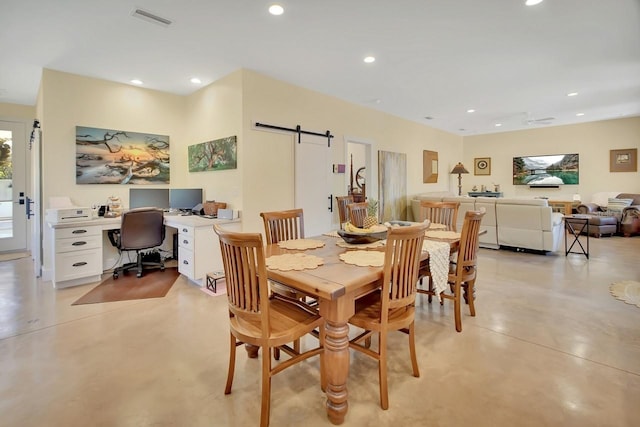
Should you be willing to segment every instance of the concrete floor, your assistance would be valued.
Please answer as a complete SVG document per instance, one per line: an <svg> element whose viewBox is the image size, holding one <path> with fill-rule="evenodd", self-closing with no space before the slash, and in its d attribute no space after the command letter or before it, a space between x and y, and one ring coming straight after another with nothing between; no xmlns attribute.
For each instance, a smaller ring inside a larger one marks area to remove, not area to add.
<svg viewBox="0 0 640 427"><path fill-rule="evenodd" d="M428 304L423 296L418 297L416 328L421 378L412 377L405 334L392 334L389 358L390 410L384 411L379 407L377 369L373 360L352 352L349 382L349 409L344 426L640 426L640 309L610 297L608 284L622 280L640 280L640 237L591 239L591 259L561 252L545 256L505 251L481 250L475 319L463 311L463 333L455 333L450 302ZM55 290L50 283L34 279L30 259L0 262L0 426L242 426L259 424L260 362L240 350L232 395L223 395L228 360L228 323L225 297L210 297L181 277L165 298L71 307L72 303L95 285ZM271 426L331 426L326 417L317 357L278 374L272 382Z"/></svg>

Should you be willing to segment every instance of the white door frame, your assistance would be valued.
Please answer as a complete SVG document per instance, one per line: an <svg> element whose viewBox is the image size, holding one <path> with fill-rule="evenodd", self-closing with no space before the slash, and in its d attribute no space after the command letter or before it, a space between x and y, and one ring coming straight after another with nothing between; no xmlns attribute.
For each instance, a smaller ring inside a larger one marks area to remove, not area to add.
<svg viewBox="0 0 640 427"><path fill-rule="evenodd" d="M348 172L349 168L348 147L350 143L365 145L365 159L366 157L365 170L366 197L378 200L378 164L377 160L372 157L377 153L375 141L366 139L344 135L344 149L345 167ZM344 188L348 188L350 178L349 173L345 173L345 181Z"/></svg>
<svg viewBox="0 0 640 427"><path fill-rule="evenodd" d="M29 193L30 162L27 161L27 136L28 122L23 120L0 117L0 127L11 130L12 132L12 166L13 170L12 189L12 224L14 237L2 239L2 243L0 243L0 252L13 252L27 250L29 249L29 231L27 224L25 205L19 202L24 201ZM22 198L19 193L23 193Z"/></svg>

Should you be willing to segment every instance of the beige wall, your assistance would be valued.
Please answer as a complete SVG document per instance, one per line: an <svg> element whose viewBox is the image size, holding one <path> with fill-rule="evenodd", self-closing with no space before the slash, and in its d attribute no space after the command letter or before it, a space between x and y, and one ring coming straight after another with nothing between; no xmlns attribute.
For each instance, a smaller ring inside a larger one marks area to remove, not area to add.
<svg viewBox="0 0 640 427"><path fill-rule="evenodd" d="M438 191L452 188L453 179L444 172L462 158L462 138L380 112L270 78L247 70L243 70L244 154L245 168L243 186L243 226L245 230L256 231L263 230L258 213L263 210L293 208L293 135L256 129L253 125L258 122L290 128L300 125L303 129L323 133L329 129L334 136L331 144L333 163L347 164L345 138L352 138L373 142L373 161L377 163L377 150L407 153L407 185L408 195L429 191ZM422 184L422 150L439 151L441 180L436 184ZM334 195L346 195L347 175L333 174ZM369 192L369 188L377 188L377 183L368 187L368 196L378 199L377 191ZM337 211L333 222L337 223Z"/></svg>
<svg viewBox="0 0 640 427"><path fill-rule="evenodd" d="M0 103L0 118L4 120L17 119L24 121L30 121L36 118L36 108L33 106L29 106L14 104Z"/></svg>
<svg viewBox="0 0 640 427"><path fill-rule="evenodd" d="M172 158L182 152L184 144L185 98L147 89L49 70L43 72L42 118L43 140L43 199L46 208L50 196L70 196L77 205L105 204L109 196L118 196L127 206L129 186L111 185L76 185L75 144L76 125L164 135L170 135L170 152ZM187 165L171 161L171 182L184 174Z"/></svg>
<svg viewBox="0 0 640 427"><path fill-rule="evenodd" d="M571 199L573 194L580 194L582 201L590 201L593 192L614 191L640 193L640 172L609 172L609 151L613 149L640 148L640 117L634 117L572 125L538 128L530 130L464 137L464 163L471 174L463 176L463 194L471 190L473 185L490 187L494 183L500 184L502 190L506 196L528 197L535 196L544 196L554 199ZM527 186L513 186L512 181L512 157L526 155L565 154L578 153L580 157L580 185L564 185L557 189L531 189ZM478 157L491 157L491 176L474 176L474 159Z"/></svg>
<svg viewBox="0 0 640 427"><path fill-rule="evenodd" d="M185 128L184 141L179 150L172 154L172 164L185 165L184 171L172 176L171 187L204 187L206 200L214 200L228 203L229 208L242 210L242 172L244 168L244 163L241 158L243 137L242 132L242 71L237 71L186 97L184 120ZM186 167L187 163L187 146L236 135L238 146L238 168L231 170L200 172L190 173Z"/></svg>

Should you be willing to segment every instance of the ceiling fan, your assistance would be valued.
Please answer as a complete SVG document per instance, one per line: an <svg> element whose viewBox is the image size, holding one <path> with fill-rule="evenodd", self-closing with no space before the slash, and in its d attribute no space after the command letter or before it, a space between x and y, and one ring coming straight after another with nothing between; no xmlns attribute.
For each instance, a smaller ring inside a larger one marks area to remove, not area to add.
<svg viewBox="0 0 640 427"><path fill-rule="evenodd" d="M551 122L556 119L553 117L547 117L536 119L532 114L528 113L522 113L525 115L524 122L527 125L544 125L551 124Z"/></svg>

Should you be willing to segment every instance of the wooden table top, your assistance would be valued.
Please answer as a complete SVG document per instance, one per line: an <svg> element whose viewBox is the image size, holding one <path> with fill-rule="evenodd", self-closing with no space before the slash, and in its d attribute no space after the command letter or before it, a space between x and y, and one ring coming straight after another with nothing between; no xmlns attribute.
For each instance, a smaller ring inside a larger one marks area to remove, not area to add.
<svg viewBox="0 0 640 427"><path fill-rule="evenodd" d="M365 288L375 284L383 278L383 267L363 267L347 264L339 259L340 254L352 249L340 248L336 243L340 238L322 235L311 238L324 241L326 245L320 248L301 251L280 248L277 244L267 245L265 252L266 257L288 253L303 253L317 256L323 258L323 264L314 269L284 271L268 269L269 278L279 282L293 287L309 295L324 299L333 300L347 293L359 293ZM422 262L428 259L428 252L423 252ZM458 245L459 241L449 241L453 248ZM375 250L384 251L384 247L366 250Z"/></svg>

